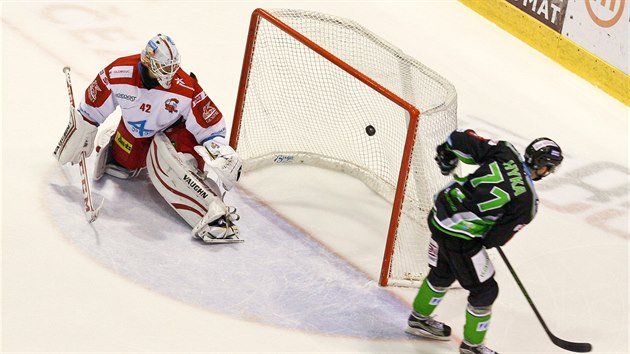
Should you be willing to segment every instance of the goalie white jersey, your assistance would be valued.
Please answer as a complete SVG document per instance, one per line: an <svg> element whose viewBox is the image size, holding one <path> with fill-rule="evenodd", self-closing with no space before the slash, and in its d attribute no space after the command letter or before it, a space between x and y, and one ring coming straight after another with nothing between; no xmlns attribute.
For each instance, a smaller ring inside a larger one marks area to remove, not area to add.
<svg viewBox="0 0 630 354"><path fill-rule="evenodd" d="M85 92L85 96L79 106L78 111L86 118L100 125L115 111L116 107L120 107L124 124L128 131L136 138L146 138L154 136L157 132L164 131L182 117L185 121L187 130L192 133L199 144L218 137L224 138L226 133L225 123L219 110L202 89L195 78L187 74L180 68L173 78L171 87L167 89L160 86L148 89L143 86L140 71L140 54L117 59L100 72Z"/></svg>

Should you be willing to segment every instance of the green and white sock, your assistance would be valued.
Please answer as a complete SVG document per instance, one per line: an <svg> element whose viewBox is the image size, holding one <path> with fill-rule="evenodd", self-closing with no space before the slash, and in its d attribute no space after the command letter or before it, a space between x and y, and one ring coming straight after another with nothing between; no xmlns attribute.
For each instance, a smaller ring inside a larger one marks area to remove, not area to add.
<svg viewBox="0 0 630 354"><path fill-rule="evenodd" d="M482 344L486 335L491 316L491 306L485 307L473 307L472 305L468 304L466 312L466 321L464 327L464 340L468 343L474 346Z"/></svg>
<svg viewBox="0 0 630 354"><path fill-rule="evenodd" d="M434 310L441 301L445 294L448 288L435 287L430 284L426 278L425 278L417 294L413 303L413 308L415 312L423 316L430 316Z"/></svg>

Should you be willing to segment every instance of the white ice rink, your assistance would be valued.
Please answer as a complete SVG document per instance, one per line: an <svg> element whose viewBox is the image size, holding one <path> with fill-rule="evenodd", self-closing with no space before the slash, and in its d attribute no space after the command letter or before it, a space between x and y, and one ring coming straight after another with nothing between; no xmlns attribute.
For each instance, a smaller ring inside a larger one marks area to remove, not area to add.
<svg viewBox="0 0 630 354"><path fill-rule="evenodd" d="M276 167L244 175L241 188L228 196L242 214L243 244L214 247L191 241L187 228L157 195L145 176L131 183L107 178L94 184L95 200L105 199L101 217L90 227L81 213L81 190L76 166L60 169L51 155L67 123L67 98L62 67L70 65L77 100L97 73L115 58L139 52L149 38L158 33L168 33L180 47L183 68L196 74L205 90L231 123L250 14L254 8L295 8L312 10L353 19L449 79L457 89L459 126L474 128L483 136L511 141L521 150L533 137L548 136L560 143L567 157L560 172L537 185L541 203L537 219L503 248L551 330L562 339L593 343L593 353L629 353L629 229L628 108L454 0L419 1L285 2L260 1L2 2L2 129L1 347L2 353L335 353L456 353L462 333L466 295L461 289L449 292L435 314L454 328L453 340L439 343L410 337L402 333L416 289L381 288L376 285L383 250L388 205L368 189L348 176L307 167ZM488 346L502 353L564 353L550 342L500 258L494 256L500 290L487 339ZM105 124L117 124L117 114Z"/></svg>

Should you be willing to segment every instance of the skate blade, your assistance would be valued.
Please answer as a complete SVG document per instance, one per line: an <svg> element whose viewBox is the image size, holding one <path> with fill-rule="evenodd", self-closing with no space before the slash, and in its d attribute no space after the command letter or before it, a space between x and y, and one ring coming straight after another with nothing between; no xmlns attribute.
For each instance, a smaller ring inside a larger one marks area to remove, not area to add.
<svg viewBox="0 0 630 354"><path fill-rule="evenodd" d="M241 243L245 241L241 239L214 239L209 241L203 241L204 243L217 244L237 243Z"/></svg>
<svg viewBox="0 0 630 354"><path fill-rule="evenodd" d="M233 239L211 239L206 241L198 237L194 238L201 242L207 244L220 244L237 243L241 243L245 241L237 238Z"/></svg>
<svg viewBox="0 0 630 354"><path fill-rule="evenodd" d="M405 330L406 333L417 336L425 338L438 340L442 341L446 341L450 340L450 336L437 336L421 329L415 328L408 326Z"/></svg>

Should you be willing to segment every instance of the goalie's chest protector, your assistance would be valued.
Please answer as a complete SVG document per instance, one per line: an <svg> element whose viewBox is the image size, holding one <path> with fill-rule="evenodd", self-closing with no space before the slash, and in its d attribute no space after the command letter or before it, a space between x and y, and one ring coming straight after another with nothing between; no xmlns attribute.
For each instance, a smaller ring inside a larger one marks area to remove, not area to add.
<svg viewBox="0 0 630 354"><path fill-rule="evenodd" d="M192 79L181 70L173 79L172 86L168 89L158 87L148 90L142 85L137 65L120 65L109 68L109 73L101 72L101 78L112 92L110 98L113 106L120 106L122 118L127 129L134 137L141 138L153 137L157 132L166 130L181 117L187 118L191 113L194 90Z"/></svg>

